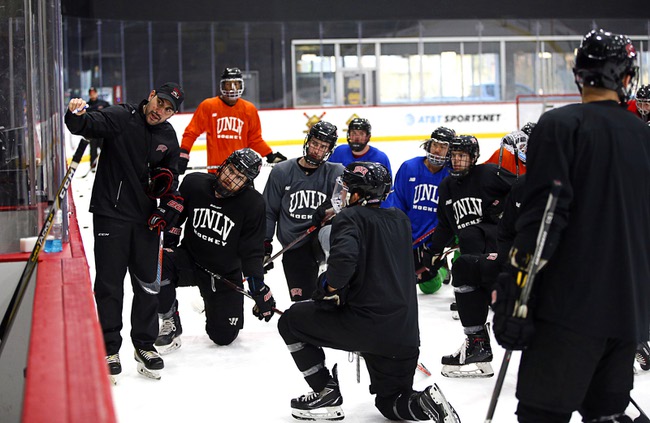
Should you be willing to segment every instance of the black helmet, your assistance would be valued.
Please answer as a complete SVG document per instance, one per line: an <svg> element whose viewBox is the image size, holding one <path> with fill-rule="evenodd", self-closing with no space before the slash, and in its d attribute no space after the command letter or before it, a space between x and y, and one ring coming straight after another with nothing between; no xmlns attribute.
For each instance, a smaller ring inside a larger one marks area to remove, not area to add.
<svg viewBox="0 0 650 423"><path fill-rule="evenodd" d="M470 163L468 167L463 169L457 170L453 167L453 160L452 163L452 169L450 172L451 176L456 177L461 177L469 173L470 170L475 166L480 152L478 140L472 135L459 135L451 142L449 148L450 154L455 151L460 151L468 153L470 157Z"/></svg>
<svg viewBox="0 0 650 423"><path fill-rule="evenodd" d="M345 167L341 180L351 196L355 193L359 194L361 198L358 203L362 205L382 202L389 193L392 182L391 176L386 167L380 163L372 162L352 162Z"/></svg>
<svg viewBox="0 0 650 423"><path fill-rule="evenodd" d="M525 133L529 138L533 130L536 125L536 123L532 122L528 122L522 126L520 130Z"/></svg>
<svg viewBox="0 0 650 423"><path fill-rule="evenodd" d="M223 72L221 76L220 87L221 94L225 97L232 98L240 98L243 93L244 89L244 83L242 73L240 69L236 67L230 68L226 67ZM224 83L231 81L240 82L239 88L229 90L224 88Z"/></svg>
<svg viewBox="0 0 650 423"><path fill-rule="evenodd" d="M362 151L366 146L368 144L371 133L371 125L367 119L357 117L351 120L348 126L347 137L347 141L351 149L356 152ZM364 131L367 135L366 142L351 142L350 133L353 130L360 130Z"/></svg>
<svg viewBox="0 0 650 423"><path fill-rule="evenodd" d="M643 85L636 91L636 104L639 115L643 117L647 122L649 113L650 99L650 85Z"/></svg>
<svg viewBox="0 0 650 423"><path fill-rule="evenodd" d="M306 136L303 148L303 154L305 161L310 164L318 166L327 160L333 150L338 139L337 130L337 126L325 121L319 121L312 126ZM312 138L315 138L330 145L329 150L321 160L308 155L308 151L309 143Z"/></svg>
<svg viewBox="0 0 650 423"><path fill-rule="evenodd" d="M252 185L253 180L259 175L262 164L261 157L250 148L244 148L233 152L223 163L216 174L216 179L214 185L214 189L220 197L230 197L241 191L245 186ZM236 184L234 188L225 186L222 180L221 175L230 165L246 177L246 181L240 184Z"/></svg>
<svg viewBox="0 0 650 423"><path fill-rule="evenodd" d="M449 156L449 149L446 156L440 156L432 154L430 152L431 143L435 141L439 143L445 143L449 144L453 141L456 136L455 130L445 127L440 126L431 133L431 138L423 142L421 146L426 152L428 161L435 166L443 166L447 163Z"/></svg>
<svg viewBox="0 0 650 423"><path fill-rule="evenodd" d="M629 99L637 74L637 68L636 63L637 53L631 41L627 36L603 31L602 29L597 31L593 30L586 34L576 52L574 71L575 81L581 92L583 86L598 87L616 91L621 102L625 102ZM629 74L632 78L626 90L623 86L623 81Z"/></svg>

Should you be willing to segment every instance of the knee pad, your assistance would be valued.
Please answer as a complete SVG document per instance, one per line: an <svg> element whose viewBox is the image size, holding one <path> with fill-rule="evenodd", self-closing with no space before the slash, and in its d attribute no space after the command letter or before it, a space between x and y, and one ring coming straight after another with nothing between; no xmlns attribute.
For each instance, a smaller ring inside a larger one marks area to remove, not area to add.
<svg viewBox="0 0 650 423"><path fill-rule="evenodd" d="M237 337L240 329L233 329L221 327L216 330L210 330L206 328L209 338L216 344L221 346L225 346L231 344Z"/></svg>
<svg viewBox="0 0 650 423"><path fill-rule="evenodd" d="M481 275L478 255L463 254L453 263L452 270L452 286L457 287L468 285L477 287L481 279Z"/></svg>

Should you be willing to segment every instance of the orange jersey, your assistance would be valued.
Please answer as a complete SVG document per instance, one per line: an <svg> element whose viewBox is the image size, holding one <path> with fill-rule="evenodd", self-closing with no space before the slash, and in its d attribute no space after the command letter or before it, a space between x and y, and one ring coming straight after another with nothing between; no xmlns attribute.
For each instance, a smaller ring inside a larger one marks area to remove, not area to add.
<svg viewBox="0 0 650 423"><path fill-rule="evenodd" d="M507 170L516 175L517 175L517 168L514 154L504 148L503 153L501 167ZM492 155L485 163L492 163L498 165L499 163L499 159L500 149L497 149ZM519 164L519 170L518 174L522 175L526 173L526 165L520 160L518 160Z"/></svg>
<svg viewBox="0 0 650 423"><path fill-rule="evenodd" d="M252 103L241 98L236 102L234 106L230 106L218 97L207 99L200 103L182 136L181 148L190 151L199 134L206 133L207 159L207 166L217 166L222 164L233 151L248 147L254 150L264 157L273 151L263 139L261 133L261 126L258 111Z"/></svg>

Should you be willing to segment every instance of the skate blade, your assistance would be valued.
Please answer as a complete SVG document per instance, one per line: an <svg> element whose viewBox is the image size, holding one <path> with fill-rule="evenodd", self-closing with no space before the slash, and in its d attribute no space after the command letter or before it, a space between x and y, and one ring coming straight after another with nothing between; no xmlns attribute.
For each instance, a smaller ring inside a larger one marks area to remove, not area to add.
<svg viewBox="0 0 650 423"><path fill-rule="evenodd" d="M182 343L181 342L181 338L177 336L170 344L166 345L155 345L156 350L157 350L160 355L166 355L180 348Z"/></svg>
<svg viewBox="0 0 650 423"><path fill-rule="evenodd" d="M143 364L138 362L137 367L138 373L148 378L156 380L160 380L161 378L160 371L156 370L147 369Z"/></svg>
<svg viewBox="0 0 650 423"><path fill-rule="evenodd" d="M452 319L455 320L460 320L459 314L458 311L452 311Z"/></svg>
<svg viewBox="0 0 650 423"><path fill-rule="evenodd" d="M429 392L434 401L435 402L443 407L445 414L443 421L445 423L460 423L460 419L454 408L453 408L437 385L435 383L429 388Z"/></svg>
<svg viewBox="0 0 650 423"><path fill-rule="evenodd" d="M345 416L343 411L340 406L331 406L310 410L304 410L292 408L292 416L299 420L305 420L312 421L319 420L334 421L343 420Z"/></svg>
<svg viewBox="0 0 650 423"><path fill-rule="evenodd" d="M443 376L451 378L488 378L493 376L494 374L493 368L489 362L483 362L481 363L469 363L461 366L453 365L443 365L441 372Z"/></svg>
<svg viewBox="0 0 650 423"><path fill-rule="evenodd" d="M110 375L109 373L109 379L110 383L114 386L118 385L117 384L118 378L117 380L117 375Z"/></svg>

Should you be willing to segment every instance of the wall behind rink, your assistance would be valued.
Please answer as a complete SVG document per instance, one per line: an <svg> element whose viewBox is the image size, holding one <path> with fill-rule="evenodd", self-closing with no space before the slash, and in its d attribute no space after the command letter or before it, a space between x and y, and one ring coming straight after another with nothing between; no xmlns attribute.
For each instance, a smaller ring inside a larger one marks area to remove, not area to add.
<svg viewBox="0 0 650 423"><path fill-rule="evenodd" d="M321 119L335 124L338 128L339 138L346 139L347 122L354 117L362 117L368 119L372 126L372 141L399 141L418 140L428 138L433 130L439 126L446 126L453 129L460 134L473 134L478 138L482 145L489 140L488 149L494 147L494 139L499 139L507 133L517 129L516 108L515 103L501 103L400 106L320 108L263 110L259 112L264 139L272 146L302 144L310 121ZM192 118L192 113L182 113L172 117L169 121L174 127L180 142L183 133ZM68 131L66 147L71 158L80 137L71 136ZM205 148L205 133L195 143L193 149Z"/></svg>

